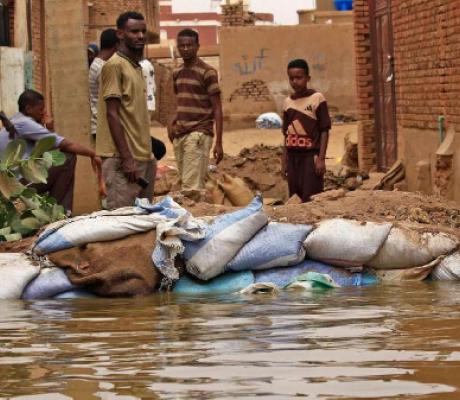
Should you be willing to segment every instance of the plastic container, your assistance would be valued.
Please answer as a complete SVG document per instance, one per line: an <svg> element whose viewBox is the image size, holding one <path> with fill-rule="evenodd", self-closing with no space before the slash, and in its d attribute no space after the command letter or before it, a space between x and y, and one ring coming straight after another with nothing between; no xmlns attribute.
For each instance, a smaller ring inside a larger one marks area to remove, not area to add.
<svg viewBox="0 0 460 400"><path fill-rule="evenodd" d="M334 0L334 5L337 11L349 11L353 9L353 1L351 0Z"/></svg>

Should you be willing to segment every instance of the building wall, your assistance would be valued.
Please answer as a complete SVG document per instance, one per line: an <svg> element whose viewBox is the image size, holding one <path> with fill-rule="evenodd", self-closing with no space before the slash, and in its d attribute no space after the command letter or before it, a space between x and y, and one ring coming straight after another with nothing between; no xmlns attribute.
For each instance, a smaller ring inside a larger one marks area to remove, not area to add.
<svg viewBox="0 0 460 400"><path fill-rule="evenodd" d="M286 72L287 63L295 58L306 58L310 65L311 87L323 92L328 100L331 111L356 115L356 94L355 69L353 55L353 25L336 25L321 25L229 27L220 29L220 57L221 85L223 90L224 112L227 118L255 122L253 117L265 112L274 111L281 112L283 99L290 93Z"/></svg>
<svg viewBox="0 0 460 400"><path fill-rule="evenodd" d="M358 151L360 167L364 169L369 170L376 168L376 139L374 129L375 121L373 87L370 27L369 18L369 10L367 0L355 0L354 5L354 30L356 77L357 109L358 119Z"/></svg>
<svg viewBox="0 0 460 400"><path fill-rule="evenodd" d="M440 145L438 130L438 116L445 116L446 126L460 132L460 0L407 0L403 1L391 0L391 16L393 29L397 128L398 132L398 157L403 159L406 169L406 178L409 191L418 189L419 176L417 166L420 161L425 160L431 163L432 192L436 192L436 177L440 172L436 161L439 157L436 153ZM368 0L356 0L354 4L355 22L355 38L360 125L364 126L359 137L360 160L364 167L375 166L374 147L369 145L375 138L373 127L374 120L371 76L366 75L371 66L369 26L367 22ZM455 160L460 159L460 141L457 137L451 145ZM453 196L460 201L460 193L451 192ZM453 169L460 169L458 165Z"/></svg>
<svg viewBox="0 0 460 400"><path fill-rule="evenodd" d="M88 3L93 4L88 8L87 19L87 33L86 37L88 42L93 41L97 41L101 31L107 28L115 26L116 19L122 12L129 11L137 11L143 14L147 21L148 29L157 35L159 34L159 28L158 19L159 9L158 0L95 0L89 1L83 0L83 8Z"/></svg>

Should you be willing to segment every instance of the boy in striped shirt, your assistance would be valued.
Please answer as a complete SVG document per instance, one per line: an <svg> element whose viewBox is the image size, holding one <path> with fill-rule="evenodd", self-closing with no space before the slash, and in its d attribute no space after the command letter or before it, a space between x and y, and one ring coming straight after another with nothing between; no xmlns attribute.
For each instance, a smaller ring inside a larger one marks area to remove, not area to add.
<svg viewBox="0 0 460 400"><path fill-rule="evenodd" d="M287 177L290 196L297 195L305 202L309 202L312 195L322 192L324 188L324 174L326 170L325 161L331 123L326 100L323 94L307 87L310 79L308 63L302 59L296 59L289 63L287 71L290 85L295 92L284 101L283 125L282 130L284 137L284 148L282 164L282 174Z"/></svg>
<svg viewBox="0 0 460 400"><path fill-rule="evenodd" d="M177 97L177 110L176 115L169 128L168 133L170 139L173 144L181 182L181 190L186 191L203 190L209 161L209 156L213 141L215 124L215 143L213 153L216 163L220 162L223 157L222 137L223 125L222 107L217 72L214 68L202 61L197 55L199 47L199 36L197 32L189 29L185 29L178 33L177 44L178 50L183 60L183 64L173 72L174 89Z"/></svg>

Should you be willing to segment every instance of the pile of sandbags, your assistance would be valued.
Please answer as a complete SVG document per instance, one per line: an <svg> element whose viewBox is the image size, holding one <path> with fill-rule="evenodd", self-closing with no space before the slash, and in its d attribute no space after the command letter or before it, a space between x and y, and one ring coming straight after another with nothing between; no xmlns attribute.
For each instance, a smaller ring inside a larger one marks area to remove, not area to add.
<svg viewBox="0 0 460 400"><path fill-rule="evenodd" d="M158 290L170 290L183 294L228 293L240 291L247 293L277 289L365 286L382 281L422 280L430 276L436 280L460 280L460 254L457 238L448 234L420 228L414 225L357 221L337 218L323 221L315 225L270 222L264 211L262 197L256 196L247 207L209 219L197 219L168 197L154 205L141 202L132 207L75 218L49 226L36 241L30 256L22 254L0 254L0 298L15 298L34 299L78 297L84 295L115 297L146 295Z"/></svg>

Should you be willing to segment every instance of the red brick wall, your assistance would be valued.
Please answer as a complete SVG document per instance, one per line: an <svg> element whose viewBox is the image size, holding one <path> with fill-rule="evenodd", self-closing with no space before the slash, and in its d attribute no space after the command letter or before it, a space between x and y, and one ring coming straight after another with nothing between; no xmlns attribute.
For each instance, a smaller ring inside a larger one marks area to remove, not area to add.
<svg viewBox="0 0 460 400"><path fill-rule="evenodd" d="M358 141L359 163L361 168L366 169L371 169L376 166L376 139L374 129L374 110L373 85L370 30L369 19L369 12L367 0L355 0L354 5L355 49L356 70L358 117Z"/></svg>
<svg viewBox="0 0 460 400"><path fill-rule="evenodd" d="M404 128L426 129L433 130L437 129L437 120L439 115L445 115L447 123L460 124L460 0L391 0L391 7L394 43L395 75L398 135L402 136ZM355 35L359 114L360 123L359 136L360 160L365 169L375 164L374 112L373 108L370 46L368 0L355 0L354 5Z"/></svg>
<svg viewBox="0 0 460 400"><path fill-rule="evenodd" d="M42 49L45 32L42 32L42 27L44 26L42 23L42 7L41 1L36 1L36 0L32 2L31 22L32 34L31 32L32 44L31 48L34 54L34 85L35 89L41 92L43 91L45 86L45 82L43 82L43 77L44 71L42 63L42 59L44 58L44 54L42 54Z"/></svg>
<svg viewBox="0 0 460 400"><path fill-rule="evenodd" d="M460 123L460 0L406 0L392 2L392 14L394 38L396 90L397 96L397 117L399 127L437 129L437 115L445 115L448 122Z"/></svg>
<svg viewBox="0 0 460 400"><path fill-rule="evenodd" d="M8 7L9 27L9 37L10 45L13 46L14 46L14 8L15 4L13 1L9 1L11 2L7 3Z"/></svg>

